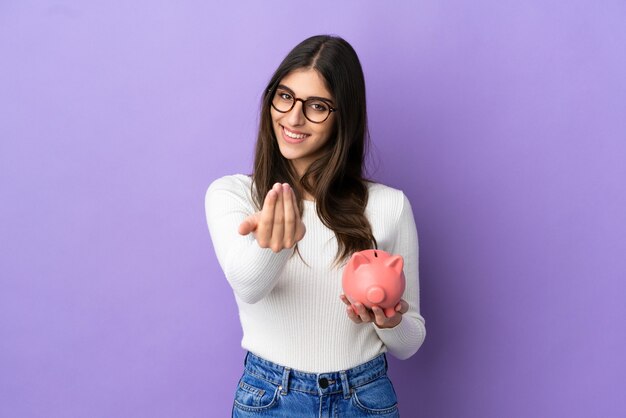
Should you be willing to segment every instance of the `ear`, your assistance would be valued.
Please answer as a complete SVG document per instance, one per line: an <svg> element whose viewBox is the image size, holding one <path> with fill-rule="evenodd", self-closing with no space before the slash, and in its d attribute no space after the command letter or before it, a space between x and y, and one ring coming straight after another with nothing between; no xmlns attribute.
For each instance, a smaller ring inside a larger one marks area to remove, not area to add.
<svg viewBox="0 0 626 418"><path fill-rule="evenodd" d="M353 254L351 261L352 266L355 271L361 266L366 264L370 264L370 260L364 255L358 252Z"/></svg>
<svg viewBox="0 0 626 418"><path fill-rule="evenodd" d="M398 255L394 255L384 262L385 266L392 269L398 273L396 274L401 274L403 269L403 259L402 257Z"/></svg>

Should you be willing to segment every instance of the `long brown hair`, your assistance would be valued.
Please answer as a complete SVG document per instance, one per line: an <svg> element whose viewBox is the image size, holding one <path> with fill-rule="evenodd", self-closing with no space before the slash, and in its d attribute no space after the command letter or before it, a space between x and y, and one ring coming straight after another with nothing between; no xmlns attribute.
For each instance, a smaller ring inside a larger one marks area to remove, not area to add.
<svg viewBox="0 0 626 418"><path fill-rule="evenodd" d="M335 232L338 244L335 265L345 261L353 252L377 247L370 224L364 213L368 199L367 181L371 181L364 176L365 166L364 162L369 144L364 77L358 57L351 45L340 37L323 35L308 38L296 46L284 59L274 73L265 90L262 100L260 122L255 154L252 194L258 209L262 208L265 196L276 182L287 183L300 186L292 188L296 193L299 210L304 211L300 188L313 195L317 203L316 211L323 224ZM280 81L291 72L298 69L314 69L321 75L335 99L336 111L333 132L320 157L312 163L300 179L289 162L280 152L272 123L270 108L273 96Z"/></svg>

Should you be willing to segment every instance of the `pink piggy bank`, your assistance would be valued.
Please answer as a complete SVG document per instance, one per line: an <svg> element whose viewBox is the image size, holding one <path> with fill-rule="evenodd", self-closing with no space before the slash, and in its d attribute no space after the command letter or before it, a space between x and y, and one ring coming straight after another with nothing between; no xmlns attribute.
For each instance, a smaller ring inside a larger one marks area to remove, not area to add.
<svg viewBox="0 0 626 418"><path fill-rule="evenodd" d="M395 307L399 302L405 290L405 277L403 271L403 258L398 255L392 255L383 251L374 249L355 252L351 257L344 269L342 283L345 295L352 304L359 302L370 309L374 304L383 309L387 317L391 317L395 312Z"/></svg>

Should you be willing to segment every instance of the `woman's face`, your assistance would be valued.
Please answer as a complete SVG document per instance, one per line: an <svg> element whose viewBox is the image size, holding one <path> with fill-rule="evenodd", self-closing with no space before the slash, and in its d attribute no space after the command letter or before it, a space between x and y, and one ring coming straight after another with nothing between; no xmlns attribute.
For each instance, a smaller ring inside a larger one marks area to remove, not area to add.
<svg viewBox="0 0 626 418"><path fill-rule="evenodd" d="M288 112L282 113L271 107L271 116L274 130L281 154L290 161L298 174L302 176L311 163L319 157L325 144L329 141L334 126L334 112L323 123L313 123L304 116L302 109L303 103L296 100L294 107ZM285 87L292 92L296 98L306 100L311 97L325 98L334 104L334 98L326 87L323 79L315 69L299 69L291 72L279 82L279 87Z"/></svg>

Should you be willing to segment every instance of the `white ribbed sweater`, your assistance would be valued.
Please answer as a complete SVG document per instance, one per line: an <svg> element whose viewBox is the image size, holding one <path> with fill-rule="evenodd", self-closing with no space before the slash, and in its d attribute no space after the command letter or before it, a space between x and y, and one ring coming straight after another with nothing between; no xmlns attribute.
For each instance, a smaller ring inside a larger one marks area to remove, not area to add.
<svg viewBox="0 0 626 418"><path fill-rule="evenodd" d="M243 331L242 347L273 362L305 372L320 373L349 369L387 351L399 359L405 359L417 352L425 337L425 326L419 308L418 253L418 238L410 203L402 191L377 183L369 183L369 200L365 211L380 249L404 257L404 271L407 283L404 298L411 306L399 325L391 329L380 329L372 323L355 324L347 317L345 304L340 300L343 267L331 269L337 250L337 242L334 233L323 224L316 213L315 202L305 200L302 219L306 227L306 234L297 246L308 266L289 248L278 253L259 247L253 235L240 236L237 228L245 217L258 211L253 202L250 190L251 178L245 175L237 174L216 179L208 188L205 198L206 219L217 258L234 292Z"/></svg>

